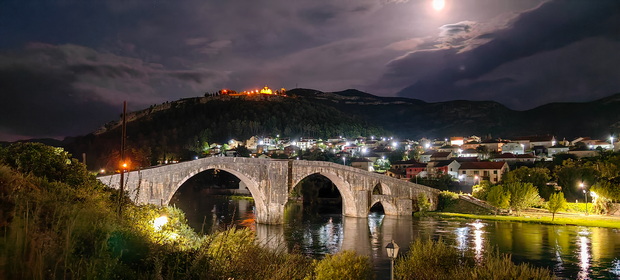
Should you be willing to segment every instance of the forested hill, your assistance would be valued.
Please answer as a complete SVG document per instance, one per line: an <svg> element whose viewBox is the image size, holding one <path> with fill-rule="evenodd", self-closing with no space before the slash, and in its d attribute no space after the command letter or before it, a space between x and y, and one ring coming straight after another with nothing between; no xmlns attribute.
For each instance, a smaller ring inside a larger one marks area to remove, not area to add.
<svg viewBox="0 0 620 280"><path fill-rule="evenodd" d="M197 146L215 142L226 143L231 139L244 140L256 135L280 135L288 137L312 137L323 138L337 135L348 136L371 135L386 135L386 131L356 115L344 113L334 108L303 98L276 96L217 96L213 97L190 98L158 105L141 111L128 114L127 141L129 153L134 154L133 158L149 157L151 161L162 157L187 158ZM120 125L117 121L109 123L103 128L92 134L67 140L67 148L76 156L86 152L88 163L103 166L115 161L118 156L120 137Z"/></svg>
<svg viewBox="0 0 620 280"><path fill-rule="evenodd" d="M473 135L509 138L514 136L543 135L549 134L568 139L583 136L588 136L603 139L612 134L618 135L620 131L620 93L593 102L552 103L529 110L523 111L512 110L499 103L491 101L471 101L459 100L443 102L429 103L420 100L396 97L379 97L352 89L339 92L328 93L305 89L290 90L291 95L302 97L309 101L316 102L333 107L347 114L356 115L401 137L416 139L423 137L440 138L452 136L464 136Z"/></svg>
<svg viewBox="0 0 620 280"><path fill-rule="evenodd" d="M413 139L424 137L438 138L473 135L509 138L515 136L552 134L561 139L579 136L603 137L620 132L620 94L588 103L555 103L524 111L514 111L496 102L486 101L456 101L429 103L419 100L404 98L380 97L354 90L347 90L339 92L324 92L308 89L289 90L288 96L221 96L189 98L152 106L144 110L128 114L128 144L130 153L135 153L134 158L147 158L151 161L168 156L185 158L189 156L191 150L204 143L225 142L231 139L243 140L255 135L281 135L285 137L317 137L387 135ZM118 156L120 137L120 122L115 120L93 134L65 140L66 146L76 157L86 152L89 163L101 166Z"/></svg>

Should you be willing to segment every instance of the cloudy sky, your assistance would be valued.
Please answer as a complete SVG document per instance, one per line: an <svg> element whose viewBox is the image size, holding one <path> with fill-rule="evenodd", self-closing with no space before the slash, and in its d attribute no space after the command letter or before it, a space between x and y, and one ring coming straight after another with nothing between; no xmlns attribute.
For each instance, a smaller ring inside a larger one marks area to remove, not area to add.
<svg viewBox="0 0 620 280"><path fill-rule="evenodd" d="M123 100L128 100L130 110L142 109L151 105L225 88L244 90L268 85L273 88L310 88L325 91L335 91L354 88L380 96L403 96L431 102L461 99L474 100L495 100L513 109L526 110L549 102L594 100L620 92L620 0L568 0L558 1L526 0L273 0L129 0L125 1L81 0L2 0L0 4L0 141L37 137L62 137L89 133L120 115Z"/></svg>

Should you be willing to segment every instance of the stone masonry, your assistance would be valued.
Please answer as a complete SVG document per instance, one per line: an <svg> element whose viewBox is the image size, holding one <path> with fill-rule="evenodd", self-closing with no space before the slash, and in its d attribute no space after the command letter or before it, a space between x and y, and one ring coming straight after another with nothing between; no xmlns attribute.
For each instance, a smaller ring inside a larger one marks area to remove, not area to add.
<svg viewBox="0 0 620 280"><path fill-rule="evenodd" d="M125 190L131 199L140 204L148 204L167 205L179 187L191 177L201 172L212 169L227 171L239 178L251 193L255 201L257 223L278 224L283 223L284 207L293 189L302 179L314 174L319 174L331 180L338 189L342 197L344 215L352 217L366 217L371 206L380 202L387 215L401 215L410 216L414 209L418 195L423 192L430 199L433 210L436 206L439 191L429 187L350 167L328 162L296 160L283 160L230 157L210 157L195 160L134 171L125 173ZM120 174L98 177L98 180L111 187L118 189L120 184Z"/></svg>

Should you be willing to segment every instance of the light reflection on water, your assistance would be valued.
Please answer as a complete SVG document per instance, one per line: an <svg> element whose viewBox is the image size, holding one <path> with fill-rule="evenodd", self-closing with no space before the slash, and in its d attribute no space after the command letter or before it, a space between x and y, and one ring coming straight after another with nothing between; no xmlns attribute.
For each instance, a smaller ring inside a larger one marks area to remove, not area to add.
<svg viewBox="0 0 620 280"><path fill-rule="evenodd" d="M389 260L386 255L385 245L394 239L401 248L401 255L407 253L409 244L417 238L436 240L440 239L462 250L471 250L477 258L481 258L486 250L497 248L501 253L509 253L516 263L528 262L540 267L551 268L561 279L620 279L620 230L614 229L559 226L474 220L398 217L387 216L377 213L372 213L366 218L344 217L338 214L315 215L311 217L303 217L292 212L286 225L266 225L249 223L256 231L258 241L266 246L277 249L294 250L317 258L343 250L352 250L371 257L378 279L389 279ZM233 221L238 225L243 223L248 227L248 217L253 215L252 202L227 201L217 207L204 205L206 209L197 214L187 213L190 224L199 230L204 220L210 221L213 226L221 225Z"/></svg>

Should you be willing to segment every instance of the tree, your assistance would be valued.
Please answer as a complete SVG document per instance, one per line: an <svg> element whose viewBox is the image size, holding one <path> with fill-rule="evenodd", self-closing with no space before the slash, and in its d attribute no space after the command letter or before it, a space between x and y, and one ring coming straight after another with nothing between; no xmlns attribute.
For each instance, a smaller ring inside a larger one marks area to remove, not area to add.
<svg viewBox="0 0 620 280"><path fill-rule="evenodd" d="M517 212L517 215L520 215L521 210L534 205L540 201L540 198L538 194L538 191L531 183L513 182L504 185L505 189L510 193L510 205L511 209Z"/></svg>
<svg viewBox="0 0 620 280"><path fill-rule="evenodd" d="M487 200L487 196L491 186L490 182L486 180L483 180L477 185L472 186L472 195L476 198L483 200Z"/></svg>
<svg viewBox="0 0 620 280"><path fill-rule="evenodd" d="M19 172L32 175L43 178L50 182L62 182L74 187L80 187L84 185L90 185L99 186L98 182L95 177L88 172L85 165L73 158L64 149L45 145L40 143L15 143L0 151L0 163L4 163Z"/></svg>
<svg viewBox="0 0 620 280"><path fill-rule="evenodd" d="M551 195L553 191L553 187L547 185L551 178L549 169L537 167L531 168L525 166L508 172L504 178L504 182L508 183L512 182L516 182L531 183L538 189L540 196L546 199Z"/></svg>
<svg viewBox="0 0 620 280"><path fill-rule="evenodd" d="M251 150L247 149L248 148L242 145L240 146L238 146L236 150L237 152L237 156L242 157L250 157L251 152L249 151Z"/></svg>
<svg viewBox="0 0 620 280"><path fill-rule="evenodd" d="M559 192L551 195L549 200L547 204L547 206L549 210L552 214L552 221L553 221L557 212L566 208L567 204L566 200L565 200L563 192Z"/></svg>
<svg viewBox="0 0 620 280"><path fill-rule="evenodd" d="M389 153L388 152L387 159L388 161L393 163L395 162L404 160L405 155L404 150L400 149L396 150L395 150Z"/></svg>
<svg viewBox="0 0 620 280"><path fill-rule="evenodd" d="M509 207L510 207L510 198L511 194L509 192L505 191L503 187L500 185L496 185L498 186L491 187L490 191L488 193L487 198L487 202L493 206L497 208L495 214L496 215L497 215L498 209L505 209Z"/></svg>

